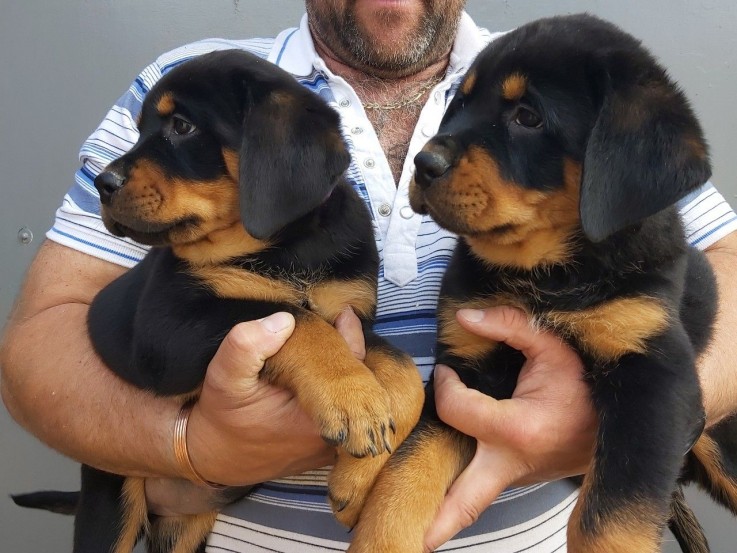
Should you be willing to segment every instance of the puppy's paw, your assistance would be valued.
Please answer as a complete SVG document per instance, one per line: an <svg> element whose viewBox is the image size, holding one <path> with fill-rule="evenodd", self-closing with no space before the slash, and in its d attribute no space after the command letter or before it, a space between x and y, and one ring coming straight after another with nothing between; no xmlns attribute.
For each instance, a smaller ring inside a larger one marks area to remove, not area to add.
<svg viewBox="0 0 737 553"><path fill-rule="evenodd" d="M340 378L327 384L321 391L319 401L313 406L312 414L320 429L321 435L329 444L342 447L354 457L376 456L392 449L389 435L394 433L395 424L391 414L385 391L370 372L366 371Z"/></svg>
<svg viewBox="0 0 737 553"><path fill-rule="evenodd" d="M355 526L368 496L381 469L389 457L388 451L375 457L368 457L361 459L356 458L340 450L335 464L328 478L328 494L331 506L336 517L339 522L351 529Z"/></svg>

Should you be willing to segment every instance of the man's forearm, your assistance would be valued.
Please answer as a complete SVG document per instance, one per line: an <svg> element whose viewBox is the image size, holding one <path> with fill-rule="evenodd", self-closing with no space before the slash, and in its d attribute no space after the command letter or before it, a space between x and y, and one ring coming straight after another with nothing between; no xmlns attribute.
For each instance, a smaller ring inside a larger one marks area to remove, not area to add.
<svg viewBox="0 0 737 553"><path fill-rule="evenodd" d="M717 276L719 295L719 311L712 341L707 351L699 361L699 369L707 415L707 425L711 425L737 411L737 342L735 338L735 329L737 329L737 289L733 284L734 276L737 272L737 233L733 233L707 249L707 256Z"/></svg>
<svg viewBox="0 0 737 553"><path fill-rule="evenodd" d="M23 426L51 447L79 461L119 474L145 476L173 476L177 474L172 448L173 425L179 406L171 399L157 397L128 385L103 366L93 350L86 332L86 314L89 306L79 303L70 303L48 308L24 320L12 321L5 338L3 352L2 395L11 415Z"/></svg>

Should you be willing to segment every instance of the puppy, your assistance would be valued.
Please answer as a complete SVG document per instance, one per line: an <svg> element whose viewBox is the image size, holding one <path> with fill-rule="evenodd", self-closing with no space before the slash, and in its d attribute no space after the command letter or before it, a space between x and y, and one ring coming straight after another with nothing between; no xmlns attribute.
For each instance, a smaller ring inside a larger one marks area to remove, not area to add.
<svg viewBox="0 0 737 553"><path fill-rule="evenodd" d="M464 383L496 398L510 398L524 359L520 352L466 332L454 318L458 309L510 305L523 310L543 328L554 331L580 354L599 422L597 441L568 530L568 553L656 553L674 500L673 519L683 546L695 551L708 550L698 528L683 528L693 518L684 511L677 482L695 479L737 515L737 418L732 418L702 434L705 420L695 362L708 345L716 310L716 286L705 256L686 245L680 218L672 204L707 181L711 170L701 128L683 95L640 43L611 24L585 14L539 20L497 39L480 54L465 77L435 136L415 158L416 172L410 191L411 205L461 236L442 285L438 314L438 361L454 368ZM475 441L442 423L437 416L430 382L421 422L383 469L359 519L350 552L421 553L424 536L450 486L474 455Z"/></svg>
<svg viewBox="0 0 737 553"><path fill-rule="evenodd" d="M89 332L95 349L109 368L128 382L159 395L178 396L184 401L198 394L208 364L226 333L239 322L257 319L284 310L296 317L296 329L286 344L265 363L263 378L291 390L318 426L325 440L339 447L337 461L329 481L330 498L339 520L352 527L380 467L418 420L423 399L422 383L412 359L371 332L376 302L378 258L368 209L342 175L349 163L336 112L282 70L248 53L232 50L203 55L168 72L145 97L139 124L140 138L130 151L109 165L94 181L101 198L103 223L113 233L152 246L145 259L96 295L89 312ZM74 553L130 552L141 535L148 534L150 551L192 552L202 545L217 513L149 522L142 479L118 476L83 466L81 494L76 504ZM357 360L331 323L347 305L362 319L367 351L364 363ZM68 497L50 494L15 498L26 505L57 510ZM219 499L223 504L243 495L248 489L223 490Z"/></svg>

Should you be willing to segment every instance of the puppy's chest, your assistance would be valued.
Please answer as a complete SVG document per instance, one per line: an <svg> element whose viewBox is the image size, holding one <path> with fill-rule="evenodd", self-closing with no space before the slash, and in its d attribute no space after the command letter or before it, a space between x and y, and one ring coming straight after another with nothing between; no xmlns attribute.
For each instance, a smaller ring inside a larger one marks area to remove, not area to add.
<svg viewBox="0 0 737 553"><path fill-rule="evenodd" d="M376 283L370 279L361 277L341 278L327 271L278 271L260 270L232 265L215 265L217 266L191 268L191 274L219 298L282 304L309 309L331 323L346 306L350 306L360 317L372 317L376 302Z"/></svg>
<svg viewBox="0 0 737 553"><path fill-rule="evenodd" d="M460 294L457 288L440 297L438 316L438 333L440 341L452 355L478 362L494 351L497 344L467 331L457 322L456 313L461 308L482 309L499 306L510 306L522 310L541 328L551 330L582 353L601 362L614 361L628 353L642 353L646 351L648 341L663 332L670 324L671 310L661 299L643 294L621 295L592 282L557 280L551 277L537 280L529 275L522 277L499 272L474 285L473 290Z"/></svg>

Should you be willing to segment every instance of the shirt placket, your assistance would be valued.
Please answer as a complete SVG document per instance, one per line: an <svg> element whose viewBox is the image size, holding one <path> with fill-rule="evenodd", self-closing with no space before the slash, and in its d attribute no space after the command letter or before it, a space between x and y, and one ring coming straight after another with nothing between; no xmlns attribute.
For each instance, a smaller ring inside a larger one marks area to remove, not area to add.
<svg viewBox="0 0 737 553"><path fill-rule="evenodd" d="M451 84L446 80L435 87L422 110L412 136L403 168L394 198L384 249L385 278L402 288L417 278L418 272L416 242L424 217L414 212L409 204L408 192L414 171L414 157L437 131L445 109L445 93Z"/></svg>
<svg viewBox="0 0 737 553"><path fill-rule="evenodd" d="M353 159L366 187L372 212L383 241L386 239L396 190L390 168L370 121L366 117L359 98L351 87L342 78L334 76L330 79L330 85L336 100L337 108L340 114L344 134L350 138L353 148Z"/></svg>
<svg viewBox="0 0 737 553"><path fill-rule="evenodd" d="M436 132L444 111L446 94L451 82L446 80L436 86L422 110L417 125L414 130L398 185L395 185L391 169L375 132L363 109L360 100L351 86L340 77L332 75L329 80L337 108L340 114L344 132L351 140L353 148L353 158L365 184L371 209L380 235L384 274L385 279L401 287L413 281L418 275L417 256L415 247L423 216L415 213L409 205L408 190L414 170L413 158Z"/></svg>

